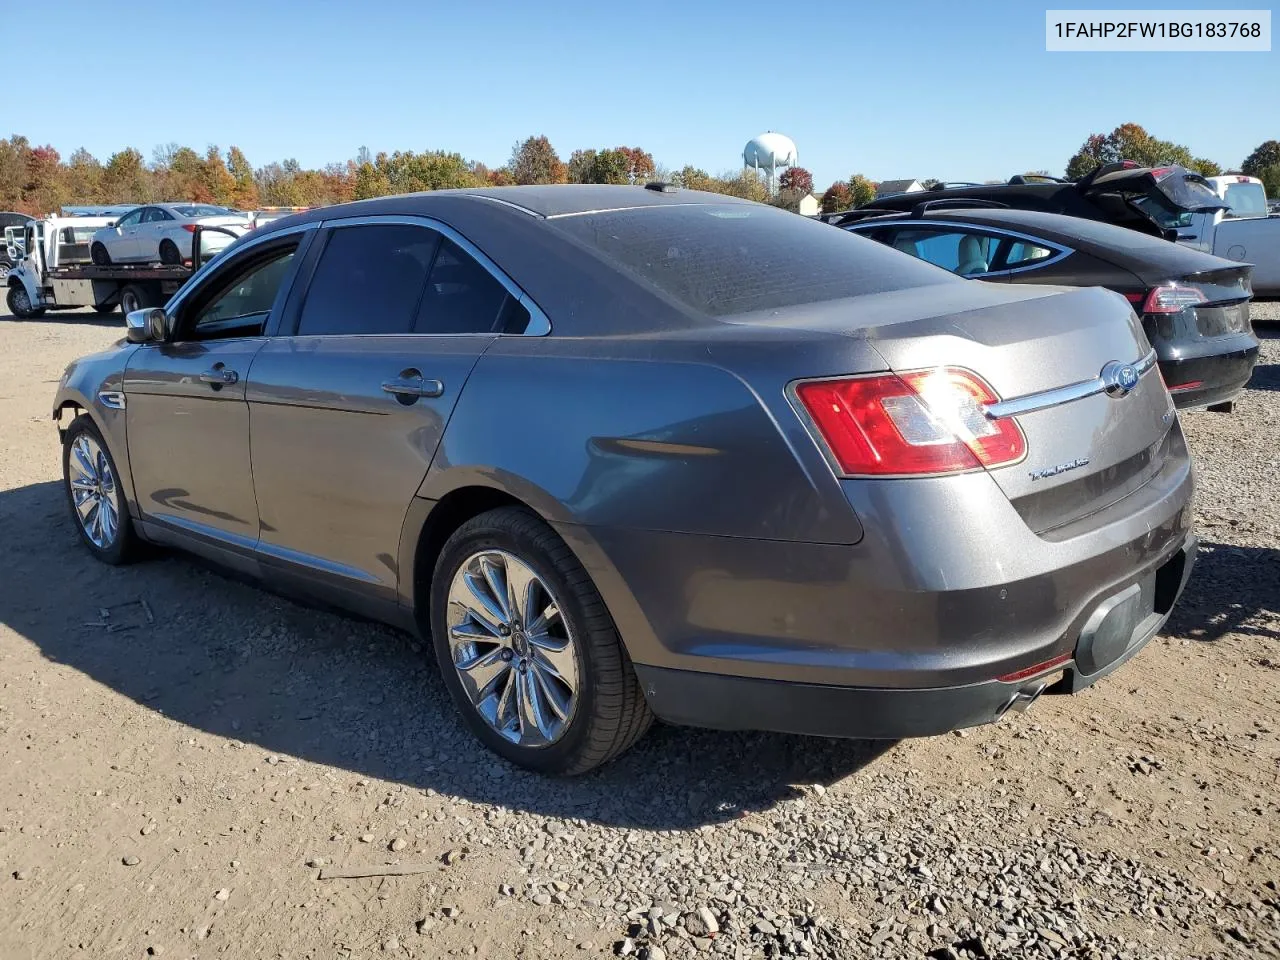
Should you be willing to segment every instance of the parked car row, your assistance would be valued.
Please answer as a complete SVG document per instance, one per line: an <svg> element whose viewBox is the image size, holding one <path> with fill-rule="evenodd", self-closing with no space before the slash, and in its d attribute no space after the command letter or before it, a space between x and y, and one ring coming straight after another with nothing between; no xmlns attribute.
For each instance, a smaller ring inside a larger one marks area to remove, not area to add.
<svg viewBox="0 0 1280 960"><path fill-rule="evenodd" d="M1055 233L1058 218L995 221L968 210L913 218L898 211L836 227L744 200L668 187L567 185L427 193L345 204L258 226L196 272L166 305L129 314L126 342L69 366L55 396L69 509L87 550L108 564L129 561L143 540L183 548L279 588L308 594L415 632L432 644L450 695L477 737L508 760L545 773L583 773L628 749L657 717L683 724L878 738L926 735L993 721L1049 692L1078 692L1133 657L1167 619L1195 563L1190 457L1157 361L1144 322L1169 344L1203 319L1235 338L1248 283L1241 265L1117 253L1106 232ZM1134 277L1126 291L1014 282L1023 269Z"/></svg>
<svg viewBox="0 0 1280 960"><path fill-rule="evenodd" d="M1110 223L1177 242L1223 258L1252 265L1252 288L1259 295L1280 296L1280 222L1259 209L1265 197L1260 181L1236 176L1216 178L1213 182L1176 164L1151 169L1125 161L1101 166L1077 182L1044 177L1015 177L1005 184L958 186L939 190L901 194L876 199L862 208L908 212L923 202L980 200L1010 208L1060 214Z"/></svg>

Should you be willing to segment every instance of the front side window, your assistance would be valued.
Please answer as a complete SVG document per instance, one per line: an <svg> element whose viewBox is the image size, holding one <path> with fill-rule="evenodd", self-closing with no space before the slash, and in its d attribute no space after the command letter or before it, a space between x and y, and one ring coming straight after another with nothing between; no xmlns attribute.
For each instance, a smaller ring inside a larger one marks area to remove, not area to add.
<svg viewBox="0 0 1280 960"><path fill-rule="evenodd" d="M440 238L434 230L410 224L370 224L333 228L313 275L299 319L297 336L403 334L411 333Z"/></svg>
<svg viewBox="0 0 1280 960"><path fill-rule="evenodd" d="M127 227L137 225L140 221L144 211L140 208L126 214L117 221L117 226L122 227Z"/></svg>
<svg viewBox="0 0 1280 960"><path fill-rule="evenodd" d="M214 292L211 298L195 306L195 312L187 328L190 332L185 339L201 340L260 335L277 296L290 273L296 247L276 250L253 259L252 263L238 270L232 270L225 282L214 281Z"/></svg>

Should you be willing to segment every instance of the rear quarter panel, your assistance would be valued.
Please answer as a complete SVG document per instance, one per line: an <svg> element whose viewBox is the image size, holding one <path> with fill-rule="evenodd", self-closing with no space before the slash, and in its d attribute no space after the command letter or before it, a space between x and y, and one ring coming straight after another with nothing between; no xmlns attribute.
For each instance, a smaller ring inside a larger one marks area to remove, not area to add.
<svg viewBox="0 0 1280 960"><path fill-rule="evenodd" d="M699 362L680 355L694 348L706 357L711 347L684 345L685 350L633 341L624 349L572 340L514 338L497 342L479 361L465 388L419 495L437 500L460 486L491 486L520 498L551 522L737 537L836 543L856 543L863 533L829 470L785 404L781 382L774 397L761 398L740 376L713 362Z"/></svg>

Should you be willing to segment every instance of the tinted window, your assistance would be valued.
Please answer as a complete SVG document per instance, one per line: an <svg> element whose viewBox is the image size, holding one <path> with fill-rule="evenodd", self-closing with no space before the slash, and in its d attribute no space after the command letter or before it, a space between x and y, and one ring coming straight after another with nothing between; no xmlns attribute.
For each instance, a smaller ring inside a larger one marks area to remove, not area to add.
<svg viewBox="0 0 1280 960"><path fill-rule="evenodd" d="M1051 249L1028 241L1014 240L1009 247L1004 268L1011 269L1029 266L1051 258L1055 252Z"/></svg>
<svg viewBox="0 0 1280 960"><path fill-rule="evenodd" d="M385 334L409 333L413 327L440 235L419 225L378 224L337 228L332 231L308 289L299 322L298 335Z"/></svg>
<svg viewBox="0 0 1280 960"><path fill-rule="evenodd" d="M430 278L414 328L417 333L434 334L491 332L498 328L500 315L509 297L507 290L488 270L447 237L442 242L431 271Z"/></svg>
<svg viewBox="0 0 1280 960"><path fill-rule="evenodd" d="M150 208L144 217L142 222L161 222L170 221L175 218L163 209L157 208Z"/></svg>
<svg viewBox="0 0 1280 960"><path fill-rule="evenodd" d="M933 229L900 229L889 233L887 242L896 249L960 275L971 276L988 272L995 261L1001 237L969 231Z"/></svg>
<svg viewBox="0 0 1280 960"><path fill-rule="evenodd" d="M823 223L773 208L750 205L695 204L684 206L655 206L621 211L564 217L552 221L556 226L601 252L610 261L694 311L714 316L725 316L946 282L946 277L926 266L898 257L874 243Z"/></svg>
<svg viewBox="0 0 1280 960"><path fill-rule="evenodd" d="M236 331L238 335L249 335L261 332L261 328L291 267L295 249L280 250L265 260L259 260L237 274L232 274L227 285L223 286L210 302L199 310L193 321L195 339L206 338L225 328ZM245 318L258 318L257 330L243 330Z"/></svg>

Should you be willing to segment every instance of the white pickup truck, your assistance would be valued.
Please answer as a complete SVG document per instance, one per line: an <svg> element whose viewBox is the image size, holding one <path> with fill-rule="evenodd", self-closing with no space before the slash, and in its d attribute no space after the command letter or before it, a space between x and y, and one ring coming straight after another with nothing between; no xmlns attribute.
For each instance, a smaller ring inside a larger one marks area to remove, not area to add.
<svg viewBox="0 0 1280 960"><path fill-rule="evenodd" d="M1226 205L1227 209L1197 212L1165 210L1144 206L1145 211L1167 229L1175 231L1177 241L1223 258L1253 264L1252 285L1255 296L1280 296L1280 217L1269 216L1266 194L1261 181L1241 174L1205 178L1208 185Z"/></svg>

